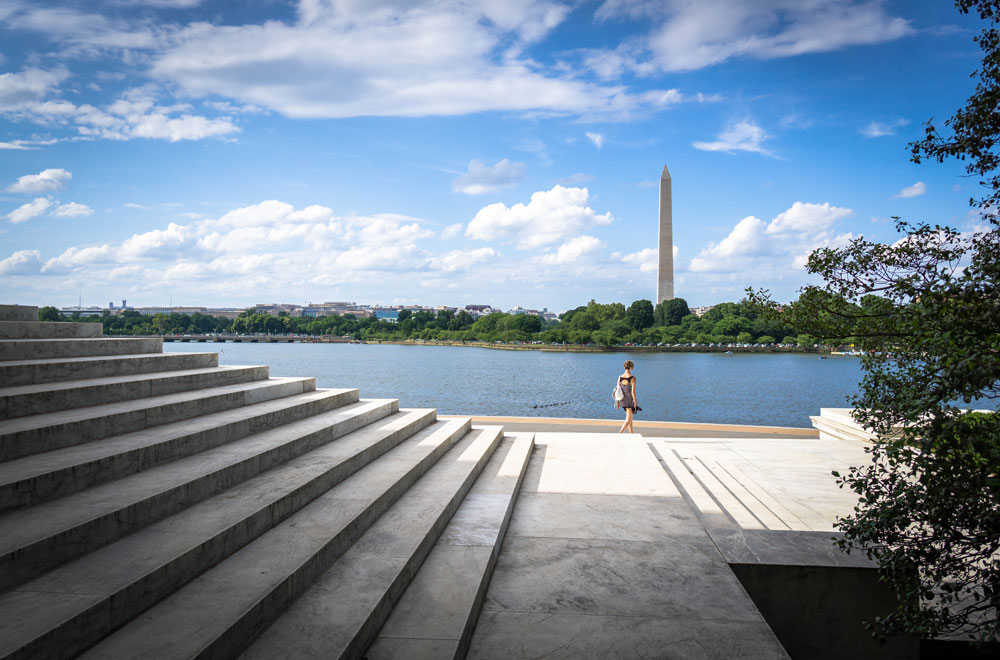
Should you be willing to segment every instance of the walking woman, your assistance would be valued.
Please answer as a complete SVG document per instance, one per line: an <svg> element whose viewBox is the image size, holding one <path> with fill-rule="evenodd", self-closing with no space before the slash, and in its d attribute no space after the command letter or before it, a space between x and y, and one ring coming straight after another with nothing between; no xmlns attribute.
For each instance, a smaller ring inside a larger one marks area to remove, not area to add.
<svg viewBox="0 0 1000 660"><path fill-rule="evenodd" d="M631 360L626 360L624 364L625 371L618 379L618 384L623 396L621 400L616 402L616 408L620 406L624 408L626 412L626 419L618 433L624 433L627 427L629 433L633 433L633 415L642 409L637 405L636 384L636 378L631 374L634 364Z"/></svg>

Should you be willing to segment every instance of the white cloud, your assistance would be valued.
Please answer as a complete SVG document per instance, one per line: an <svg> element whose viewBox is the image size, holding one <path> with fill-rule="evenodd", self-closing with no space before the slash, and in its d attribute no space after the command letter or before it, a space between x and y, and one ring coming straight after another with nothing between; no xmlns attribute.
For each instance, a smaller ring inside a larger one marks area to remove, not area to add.
<svg viewBox="0 0 1000 660"><path fill-rule="evenodd" d="M441 238L444 240L452 240L458 237L461 233L464 227L464 223L454 223L444 228L441 232Z"/></svg>
<svg viewBox="0 0 1000 660"><path fill-rule="evenodd" d="M170 223L165 230L156 230L134 235L124 241L121 246L119 259L125 261L147 258L166 258L185 255L193 249L197 242L196 232L192 227Z"/></svg>
<svg viewBox="0 0 1000 660"><path fill-rule="evenodd" d="M696 148L705 151L720 151L731 153L742 151L756 153L773 157L772 153L763 146L763 142L770 138L769 134L762 128L750 121L744 120L731 125L717 136L717 140L710 142L695 142L691 144Z"/></svg>
<svg viewBox="0 0 1000 660"><path fill-rule="evenodd" d="M213 118L190 114L187 106L162 106L157 104L155 96L149 88L135 88L124 93L114 102L102 110L91 106L81 106L76 109L73 119L81 135L116 140L126 140L136 138L163 139L173 142L224 136L239 132L240 128L227 117Z"/></svg>
<svg viewBox="0 0 1000 660"><path fill-rule="evenodd" d="M7 192L34 193L53 191L62 188L72 177L71 172L60 168L51 168L44 170L37 174L30 174L19 177L17 181L6 188Z"/></svg>
<svg viewBox="0 0 1000 660"><path fill-rule="evenodd" d="M531 249L555 243L577 235L583 230L596 225L608 225L614 220L610 213L598 214L588 205L589 191L585 188L567 188L557 185L550 190L533 193L528 204L518 203L509 208L500 202L483 207L467 226L465 235L470 238L482 240L493 240L497 239L514 241L518 249Z"/></svg>
<svg viewBox="0 0 1000 660"><path fill-rule="evenodd" d="M836 234L833 227L838 221L854 213L850 209L833 206L828 203L818 204L795 202L790 208L766 222L754 216L744 217L724 239L717 243L711 242L690 261L689 271L703 273L741 273L749 284L762 281L762 273L801 270L804 266L806 256L815 248L826 245L844 245L852 234Z"/></svg>
<svg viewBox="0 0 1000 660"><path fill-rule="evenodd" d="M765 247L770 247L765 238L766 224L760 218L749 216L741 220L725 238L718 243L709 243L692 262L690 267L692 271L712 270L736 264L731 260L735 257L750 256L759 256Z"/></svg>
<svg viewBox="0 0 1000 660"><path fill-rule="evenodd" d="M170 35L170 46L155 55L151 70L154 77L175 84L193 97L222 96L297 118L340 118L360 116L444 116L490 111L566 113L611 117L661 109L674 100L667 90L636 95L623 86L592 83L561 67L549 71L521 55L524 45L541 39L562 22L570 8L562 3L533 0L514 2L473 3L456 0L420 3L363 3L308 0L300 4L298 21L268 21L262 24L222 25L195 22Z"/></svg>
<svg viewBox="0 0 1000 660"><path fill-rule="evenodd" d="M13 223L21 223L44 214L53 204L51 199L40 197L22 205L13 211L7 214L7 218Z"/></svg>
<svg viewBox="0 0 1000 660"><path fill-rule="evenodd" d="M601 75L631 69L642 75L651 75L661 72L697 70L739 57L768 59L839 50L847 47L880 43L897 39L915 33L909 21L886 14L883 1L875 0L830 0L826 1L776 0L765 2L754 0L714 0L710 2L690 2L686 0L607 0L595 13L600 20L628 19L655 23L649 34L625 42L615 49L594 52L588 62Z"/></svg>
<svg viewBox="0 0 1000 660"><path fill-rule="evenodd" d="M114 101L103 108L88 104L77 105L64 99L50 98L57 92L56 87L69 75L65 70L45 71L38 69L27 69L21 72L0 75L0 112L13 120L33 122L48 125L71 125L82 137L121 140L139 138L168 140L172 142L226 136L241 131L228 116L211 118L191 113L188 105L161 105L156 102L157 93L150 85L131 89L123 93ZM50 144L58 140L37 142L18 140L8 144L8 148L30 147L35 144Z"/></svg>
<svg viewBox="0 0 1000 660"><path fill-rule="evenodd" d="M80 12L67 7L52 7L30 6L9 16L6 23L12 28L40 33L46 37L69 45L62 53L88 55L107 49L146 49L156 47L161 41L160 32L141 22L129 23L123 20L114 20L100 14Z"/></svg>
<svg viewBox="0 0 1000 660"><path fill-rule="evenodd" d="M467 172L456 178L452 183L452 190L469 195L477 195L495 191L502 188L514 185L523 179L525 166L523 162L511 162L505 158L490 166L485 165L480 161L475 159L470 161Z"/></svg>
<svg viewBox="0 0 1000 660"><path fill-rule="evenodd" d="M111 246L106 244L101 246L70 247L57 257L47 260L41 272L55 274L68 273L76 268L81 267L114 263L117 250Z"/></svg>
<svg viewBox="0 0 1000 660"><path fill-rule="evenodd" d="M920 196L927 192L925 182L919 181L911 185L903 188L893 196L894 199L909 198Z"/></svg>
<svg viewBox="0 0 1000 660"><path fill-rule="evenodd" d="M40 272L42 264L40 251L34 250L20 250L0 262L0 275L10 276L21 275L34 275Z"/></svg>
<svg viewBox="0 0 1000 660"><path fill-rule="evenodd" d="M27 68L18 73L8 73L0 74L0 112L7 112L24 110L42 101L69 75L65 69L50 71L34 68Z"/></svg>
<svg viewBox="0 0 1000 660"><path fill-rule="evenodd" d="M436 270L446 273L468 270L474 266L493 260L501 255L495 248L484 247L468 250L455 250L431 259L431 263Z"/></svg>
<svg viewBox="0 0 1000 660"><path fill-rule="evenodd" d="M820 204L803 203L797 201L787 210L776 216L768 225L766 229L766 234L774 234L792 232L815 233L825 231L839 219L849 216L853 213L850 209L832 206L828 203Z"/></svg>
<svg viewBox="0 0 1000 660"><path fill-rule="evenodd" d="M605 140L604 135L594 132L586 132L586 136L594 145L599 151L602 147Z"/></svg>
<svg viewBox="0 0 1000 660"><path fill-rule="evenodd" d="M59 206L50 214L55 217L80 217L92 215L95 211L87 205L74 202L70 202Z"/></svg>
<svg viewBox="0 0 1000 660"><path fill-rule="evenodd" d="M559 247L557 251L543 256L543 263L547 265L575 264L585 257L589 257L605 245L604 242L594 237L586 235L582 235L571 239Z"/></svg>
<svg viewBox="0 0 1000 660"><path fill-rule="evenodd" d="M639 266L640 272L645 273L654 273L658 271L659 264L658 259L658 248L645 248L636 252L623 255L620 258L622 262ZM673 249L675 260L675 271L676 269L676 257L678 253L677 247L675 245Z"/></svg>
<svg viewBox="0 0 1000 660"><path fill-rule="evenodd" d="M870 138L874 138L892 135L896 133L898 128L905 126L909 123L907 119L897 119L888 123L873 121L860 129L860 133L866 137Z"/></svg>

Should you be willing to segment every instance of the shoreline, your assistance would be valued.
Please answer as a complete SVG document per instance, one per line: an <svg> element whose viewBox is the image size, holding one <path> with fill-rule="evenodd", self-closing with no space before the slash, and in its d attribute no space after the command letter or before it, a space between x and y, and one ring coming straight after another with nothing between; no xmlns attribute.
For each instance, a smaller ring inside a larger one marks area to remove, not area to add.
<svg viewBox="0 0 1000 660"><path fill-rule="evenodd" d="M213 335L187 335L183 336L163 335L102 335L106 337L162 337L165 343L290 343L394 345L411 346L445 346L483 348L492 350L553 352L560 353L647 353L666 352L689 353L749 353L802 354L852 356L856 354L837 351L828 346L787 348L783 347L745 346L689 346L685 345L677 346L620 345L606 346L570 344L497 343L484 341L426 340L405 340L375 339L353 340L340 337L320 336L315 337L276 335L221 337Z"/></svg>
<svg viewBox="0 0 1000 660"><path fill-rule="evenodd" d="M721 346L717 347L705 346L590 346L575 344L552 345L548 344L499 344L479 341L471 342L436 340L361 340L353 343L423 346L447 346L484 348L496 350L532 350L546 352L565 352L586 353L643 352L736 353L799 353L830 354L833 349L821 348L733 347Z"/></svg>

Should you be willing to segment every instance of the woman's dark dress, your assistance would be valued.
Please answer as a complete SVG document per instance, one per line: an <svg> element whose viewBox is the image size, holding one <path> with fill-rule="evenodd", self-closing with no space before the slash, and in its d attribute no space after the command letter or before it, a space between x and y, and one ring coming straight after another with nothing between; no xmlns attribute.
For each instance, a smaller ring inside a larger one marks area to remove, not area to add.
<svg viewBox="0 0 1000 660"><path fill-rule="evenodd" d="M624 397L619 404L625 409L631 409L635 413L642 409L636 406L632 394L632 381L634 380L634 376L620 376L618 382Z"/></svg>

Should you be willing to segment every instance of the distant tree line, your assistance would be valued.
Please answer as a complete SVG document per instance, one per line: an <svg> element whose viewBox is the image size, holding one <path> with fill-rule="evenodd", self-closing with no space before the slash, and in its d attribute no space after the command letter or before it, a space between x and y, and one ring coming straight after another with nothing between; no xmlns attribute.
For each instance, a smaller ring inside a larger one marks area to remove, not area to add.
<svg viewBox="0 0 1000 660"><path fill-rule="evenodd" d="M103 323L106 335L208 334L214 333L331 335L373 340L513 341L599 345L696 343L793 344L810 347L814 342L812 337L769 315L760 314L758 308L744 301L717 304L701 317L692 314L685 299L675 298L656 305L645 299L637 300L627 307L621 303L598 304L595 300L564 313L556 321L545 321L537 315L494 313L476 318L465 311L400 311L397 322L352 316L292 317L283 312L276 316L247 309L234 320L200 314L159 314L147 316L128 310L116 315L106 314L96 317L62 317L53 306L40 309L40 320L71 320Z"/></svg>

